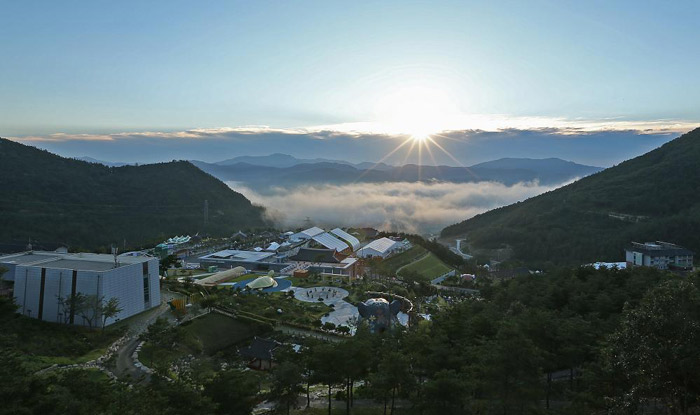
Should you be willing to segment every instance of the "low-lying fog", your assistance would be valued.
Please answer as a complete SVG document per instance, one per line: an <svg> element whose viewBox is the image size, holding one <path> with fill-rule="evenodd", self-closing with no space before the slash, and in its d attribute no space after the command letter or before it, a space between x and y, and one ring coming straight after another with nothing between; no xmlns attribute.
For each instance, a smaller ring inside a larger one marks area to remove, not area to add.
<svg viewBox="0 0 700 415"><path fill-rule="evenodd" d="M399 182L377 183L360 183L345 185L310 185L291 188L273 187L258 191L235 182L228 182L228 186L249 198L252 202L266 207L269 216L282 227L293 228L304 226L307 216L316 226L373 227L379 229L426 234L439 232L445 226L456 223L488 210L520 201L553 189L559 186L540 186L537 182L521 183L511 186L493 182L465 183L419 183Z"/></svg>

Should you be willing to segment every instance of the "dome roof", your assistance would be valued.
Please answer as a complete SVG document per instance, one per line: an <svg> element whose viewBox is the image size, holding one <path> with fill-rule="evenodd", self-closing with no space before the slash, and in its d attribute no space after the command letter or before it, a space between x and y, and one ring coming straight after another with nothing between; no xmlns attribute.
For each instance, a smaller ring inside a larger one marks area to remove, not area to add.
<svg viewBox="0 0 700 415"><path fill-rule="evenodd" d="M272 278L268 276L262 276L246 284L246 287L250 289L263 289L277 286L277 281Z"/></svg>
<svg viewBox="0 0 700 415"><path fill-rule="evenodd" d="M369 306L370 305L389 304L388 300L387 300L383 298L372 298L365 301L365 304Z"/></svg>

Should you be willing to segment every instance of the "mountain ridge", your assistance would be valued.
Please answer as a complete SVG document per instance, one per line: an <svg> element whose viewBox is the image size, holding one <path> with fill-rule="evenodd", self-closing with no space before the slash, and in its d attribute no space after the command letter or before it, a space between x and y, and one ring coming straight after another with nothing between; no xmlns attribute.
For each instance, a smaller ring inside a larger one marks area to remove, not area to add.
<svg viewBox="0 0 700 415"><path fill-rule="evenodd" d="M222 165L197 161L191 161L194 165L222 180L240 182L257 188L267 186L273 183L278 185L295 186L310 184L331 184L338 185L362 182L376 183L381 182L413 182L424 181L464 183L486 181L494 181L510 185L523 182L537 182L543 185L558 185L600 171L599 167L587 166L558 159L529 159L525 162L515 158L507 160L502 159L469 167L437 166L421 166L409 164L382 169L362 169L352 165L329 162L303 163L289 167L271 166L257 166L253 164L241 162L229 165ZM510 168L494 168L510 162ZM525 164L527 169L520 166Z"/></svg>
<svg viewBox="0 0 700 415"><path fill-rule="evenodd" d="M622 260L624 246L632 241L665 240L683 245L692 250L700 252L700 152L700 129L695 129L643 155L629 160L560 188L518 203L495 209L443 229L441 235L445 238L466 238L472 248L490 250L506 247L512 249L514 260L530 263L577 264L598 261Z"/></svg>
<svg viewBox="0 0 700 415"><path fill-rule="evenodd" d="M135 166L110 167L61 157L43 150L0 138L0 163L4 170L0 183L0 188L5 196L0 203L0 241L27 241L28 239L66 244L74 248L100 250L113 243L132 246L155 242L176 234L203 232L224 235L239 228L267 226L263 216L264 209L254 205L242 195L233 191L222 182L186 161L181 161ZM204 225L204 209L205 199L209 208L208 223Z"/></svg>

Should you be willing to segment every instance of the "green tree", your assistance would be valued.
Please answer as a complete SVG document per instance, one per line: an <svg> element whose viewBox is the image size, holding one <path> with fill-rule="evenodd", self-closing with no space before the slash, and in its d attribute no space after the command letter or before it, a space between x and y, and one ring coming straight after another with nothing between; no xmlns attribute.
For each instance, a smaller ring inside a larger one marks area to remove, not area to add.
<svg viewBox="0 0 700 415"><path fill-rule="evenodd" d="M419 404L422 410L425 410L428 414L443 415L457 415L465 413L465 408L466 398L468 394L467 387L463 377L453 370L441 370L434 375L424 386L424 392Z"/></svg>
<svg viewBox="0 0 700 415"><path fill-rule="evenodd" d="M210 398L216 405L216 413L224 415L247 415L251 413L255 405L256 398L259 391L258 380L255 374L249 371L244 371L232 369L219 372L204 388L204 395Z"/></svg>
<svg viewBox="0 0 700 415"><path fill-rule="evenodd" d="M215 295L211 294L203 297L200 301L200 305L202 308L206 308L210 313L212 309L217 303L219 298Z"/></svg>
<svg viewBox="0 0 700 415"><path fill-rule="evenodd" d="M102 317L102 331L104 334L105 324L106 326L106 321L110 318L116 317L123 309L120 305L119 299L115 297L111 297L106 303L102 304L100 312Z"/></svg>
<svg viewBox="0 0 700 415"><path fill-rule="evenodd" d="M328 414L331 415L332 407L332 387L342 381L342 376L337 369L338 364L343 358L334 344L318 344L312 351L311 365L314 381L320 383L327 385L328 410Z"/></svg>
<svg viewBox="0 0 700 415"><path fill-rule="evenodd" d="M305 390L302 386L303 379L302 368L298 365L294 363L285 361L281 363L272 370L272 385L270 394L272 399L278 402L276 409L281 412L282 408L287 415L289 415L291 408L296 408L299 395Z"/></svg>
<svg viewBox="0 0 700 415"><path fill-rule="evenodd" d="M693 282L676 280L665 283L649 292L637 307L625 311L620 328L609 338L609 345L604 355L609 370L622 375L622 382L616 386L615 394L611 398L614 409L621 413L642 413L645 407L660 401L670 414L688 414L697 405L700 394L700 347L700 292Z"/></svg>

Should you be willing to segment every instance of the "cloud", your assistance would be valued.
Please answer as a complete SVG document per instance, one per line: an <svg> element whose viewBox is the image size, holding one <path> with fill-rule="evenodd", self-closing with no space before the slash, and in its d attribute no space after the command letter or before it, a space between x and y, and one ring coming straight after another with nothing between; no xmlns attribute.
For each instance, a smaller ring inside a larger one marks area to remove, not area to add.
<svg viewBox="0 0 700 415"><path fill-rule="evenodd" d="M420 157L416 151L409 155L410 144L392 154L395 148L405 140L408 136L380 132L368 133L347 125L324 126L292 129L251 126L232 128L204 128L175 131L124 132L108 134L74 134L58 133L45 136L15 137L10 139L39 147L66 157L90 157L111 162L150 163L181 159L215 162L243 155L268 155L272 153L285 153L301 158L342 159L351 162L377 162L392 152L385 162L391 164L419 164L468 165L504 157L548 158L555 157L590 165L609 166L644 153L663 144L678 135L678 131L689 131L693 126L687 123L658 121L648 121L644 124L621 121L604 121L575 124L571 121L567 124L551 119L538 119L537 123L531 120L517 125L531 128L503 128L492 131L472 129L446 131L433 137L440 146L434 145ZM545 127L545 121L553 122L554 126Z"/></svg>
<svg viewBox="0 0 700 415"><path fill-rule="evenodd" d="M521 183L511 186L493 182L465 183L360 183L345 185L311 185L290 189L274 187L264 194L236 183L228 182L231 188L243 194L255 203L265 206L271 219L283 227L294 228L303 226L308 216L316 225L329 227L342 226L369 226L384 230L404 231L418 233L434 233L451 224L456 223L491 209L520 201L553 189L554 187L542 186L537 183Z"/></svg>
<svg viewBox="0 0 700 415"><path fill-rule="evenodd" d="M515 131L531 131L559 135L576 135L605 132L635 132L639 134L656 134L683 133L699 126L699 122L669 119L632 121L619 119L587 120L581 119L577 120L549 117L516 117L499 114L478 114L464 116L455 122L444 126L441 134L468 136L472 134ZM378 122L353 122L295 128L274 128L267 126L251 126L208 128L200 128L178 131L157 131L123 132L104 134L95 134L83 133L79 134L57 133L40 136L34 135L8 138L17 141L38 141L57 142L74 140L81 141L95 141L147 138L175 139L232 138L244 136L260 136L268 134L298 135L319 139L330 138L338 136L350 136L358 138L364 138L381 136L388 137L406 137L407 135Z"/></svg>

